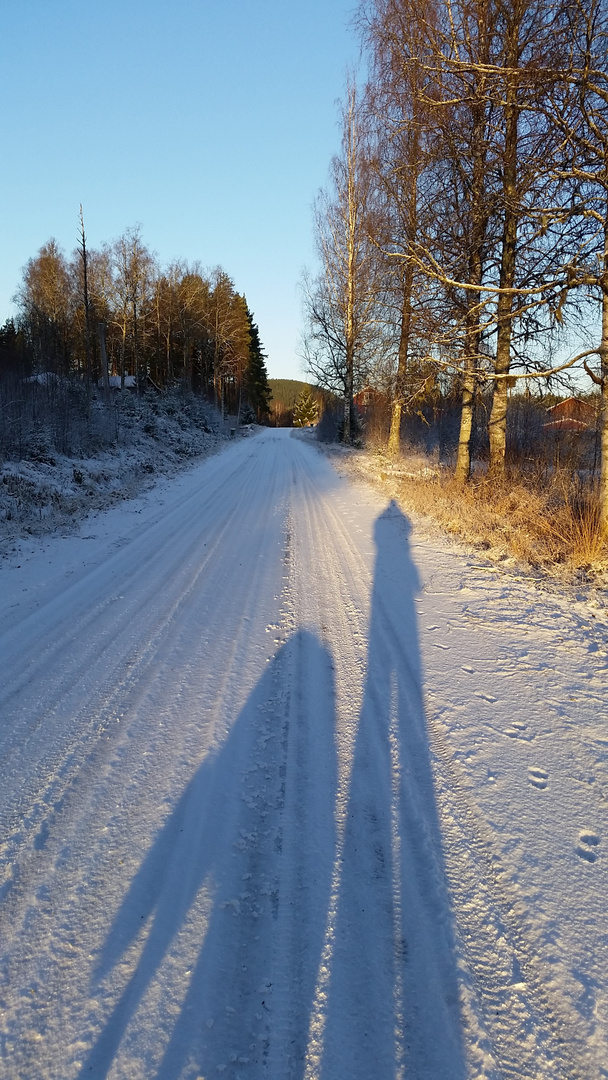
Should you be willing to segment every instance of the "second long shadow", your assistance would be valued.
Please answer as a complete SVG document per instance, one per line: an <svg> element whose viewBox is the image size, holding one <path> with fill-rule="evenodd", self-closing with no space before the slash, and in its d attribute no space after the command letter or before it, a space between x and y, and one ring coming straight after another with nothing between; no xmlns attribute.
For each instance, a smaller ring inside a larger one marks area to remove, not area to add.
<svg viewBox="0 0 608 1080"><path fill-rule="evenodd" d="M393 501L375 524L376 557L371 610L368 659L363 705L354 750L342 859L342 869L329 984L321 1080L393 1080L404 1075L429 1080L463 1080L466 1075L451 915L444 874L441 835L437 812L424 707L415 597L420 587L409 544L410 524Z"/></svg>
<svg viewBox="0 0 608 1080"><path fill-rule="evenodd" d="M117 1065L123 1041L128 1034L136 1057L143 1058L146 1075L161 1080L214 1075L218 1069L232 1075L246 1064L248 1076L302 1077L315 983L323 945L335 851L334 809L336 796L335 726L333 671L329 653L312 634L300 630L279 650L240 714L223 746L198 769L141 865L115 917L100 957L96 979L108 980L140 934L147 935L134 970L79 1073L80 1079L101 1080ZM146 1058L146 1014L131 1027L148 991L164 995L162 968L172 950L179 956L178 938L192 923L207 926L187 973L177 973L185 989L176 1015L174 995L161 1010L164 1050L160 1061ZM138 1033L144 1033L138 1051Z"/></svg>

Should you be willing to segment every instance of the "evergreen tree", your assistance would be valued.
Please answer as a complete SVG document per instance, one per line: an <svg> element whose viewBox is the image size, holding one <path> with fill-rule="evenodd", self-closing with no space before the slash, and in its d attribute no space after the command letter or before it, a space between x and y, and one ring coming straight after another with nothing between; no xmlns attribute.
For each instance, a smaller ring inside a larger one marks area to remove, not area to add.
<svg viewBox="0 0 608 1080"><path fill-rule="evenodd" d="M300 394L294 408L293 424L297 427L303 427L316 422L318 415L318 404L312 394L311 390L307 386Z"/></svg>
<svg viewBox="0 0 608 1080"><path fill-rule="evenodd" d="M9 371L18 371L25 375L31 371L31 357L23 331L16 328L13 320L9 318L0 329L0 377Z"/></svg>
<svg viewBox="0 0 608 1080"><path fill-rule="evenodd" d="M245 392L249 403L255 412L258 422L263 423L268 419L272 394L268 381L268 377L265 362L266 358L262 348L257 325L254 323L252 313L247 309L249 324L250 343L249 348L249 360L245 372Z"/></svg>

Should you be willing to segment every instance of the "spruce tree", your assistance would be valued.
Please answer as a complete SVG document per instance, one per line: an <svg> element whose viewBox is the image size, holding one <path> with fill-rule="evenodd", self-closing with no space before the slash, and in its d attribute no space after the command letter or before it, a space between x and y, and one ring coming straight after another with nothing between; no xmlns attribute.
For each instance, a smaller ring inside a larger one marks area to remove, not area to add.
<svg viewBox="0 0 608 1080"><path fill-rule="evenodd" d="M293 421L294 426L299 427L303 427L316 422L318 415L318 404L312 394L310 388L304 388L300 394L294 408Z"/></svg>
<svg viewBox="0 0 608 1080"><path fill-rule="evenodd" d="M268 376L265 363L266 358L262 348L257 325L254 323L252 314L247 308L247 314L249 321L250 344L249 349L249 359L244 378L245 391L248 402L254 410L259 423L265 423L269 416L272 393L268 381Z"/></svg>

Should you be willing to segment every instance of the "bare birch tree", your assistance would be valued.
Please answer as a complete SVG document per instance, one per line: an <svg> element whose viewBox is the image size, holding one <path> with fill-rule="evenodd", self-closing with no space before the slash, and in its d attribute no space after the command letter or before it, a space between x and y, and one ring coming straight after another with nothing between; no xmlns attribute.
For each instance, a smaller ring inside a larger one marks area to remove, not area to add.
<svg viewBox="0 0 608 1080"><path fill-rule="evenodd" d="M23 272L23 281L15 297L24 321L37 366L43 370L50 370L66 375L70 372L72 352L72 326L75 305L68 264L64 254L52 237L27 264Z"/></svg>
<svg viewBox="0 0 608 1080"><path fill-rule="evenodd" d="M561 156L554 165L559 179L567 183L571 193L569 212L579 218L584 228L579 254L569 275L568 290L583 290L601 307L600 340L597 348L588 350L587 355L599 356L599 373L585 361L585 368L595 384L600 388L600 472L599 495L601 528L608 536L608 11L605 0L575 0L570 11L570 37L573 44L571 64L553 90L548 105L548 113L563 137Z"/></svg>
<svg viewBox="0 0 608 1080"><path fill-rule="evenodd" d="M215 401L224 416L227 407L237 411L244 374L249 358L250 336L250 320L245 299L235 289L233 281L221 267L216 267L210 278L207 325L212 351L213 383Z"/></svg>
<svg viewBox="0 0 608 1080"><path fill-rule="evenodd" d="M153 257L142 241L140 227L128 229L113 245L114 268L114 283L117 300L117 314L120 324L122 340L122 353L121 382L124 386L124 377L127 339L131 341L132 368L139 385L144 374L144 366L142 362L142 348L145 336L145 322L151 302L154 261Z"/></svg>
<svg viewBox="0 0 608 1080"><path fill-rule="evenodd" d="M378 306L380 285L380 273L376 249L369 239L372 208L372 183L360 128L356 88L350 83L342 115L343 129L341 154L332 160L330 190L321 192L315 207L315 228L321 271L314 283L305 283L305 303L309 326L306 357L310 373L322 385L341 392L344 404L343 441L350 444L354 433L354 410L353 401L355 386L363 377L379 336Z"/></svg>
<svg viewBox="0 0 608 1080"><path fill-rule="evenodd" d="M475 311L485 310L481 325L495 332L492 405L488 425L491 475L502 476L505 469L507 405L514 355L523 366L530 359L516 348L520 340L538 351L541 334L558 328L555 312L560 310L563 290L574 248L562 204L564 189L547 167L557 148L556 134L543 106L562 65L567 45L566 6L547 0L479 0L465 5L451 48L451 74L458 79L464 71L475 86L470 152L473 206L481 199L482 219L478 221L478 241L471 246L472 259L465 284ZM474 55L467 47L472 38L466 24L476 26ZM464 477L467 462L462 454L460 474ZM479 342L480 324L475 320L474 335ZM461 39L469 56L457 50ZM466 349L470 358L476 350ZM479 258L485 248L486 259Z"/></svg>
<svg viewBox="0 0 608 1080"><path fill-rule="evenodd" d="M505 469L507 389L514 355L523 366L531 361L518 347L534 338L536 351L540 334L556 327L573 249L560 199L560 185L547 167L555 148L554 129L543 108L553 79L558 78L567 39L566 3L540 0L460 0L417 8L407 0L373 0L372 10L382 23L398 27L401 53L409 65L421 68L422 77L410 82L410 92L419 93L423 108L436 118L431 124L437 150L418 179L432 200L433 214L421 216L418 204L416 223L403 250L389 250L386 254L413 266L415 274L426 276L429 303L436 303L437 288L443 293L444 327L434 349L442 364L461 376L463 398L457 476L466 480L470 467L470 440L473 400L477 381L493 376L494 390L489 426L491 472L499 476Z"/></svg>
<svg viewBox="0 0 608 1080"><path fill-rule="evenodd" d="M471 442L475 396L486 357L482 353L482 343L487 322L487 296L481 292L487 266L491 224L495 198L493 176L495 163L491 145L494 110L489 90L488 68L493 44L493 31L489 0L469 0L452 6L445 30L444 53L441 75L441 90L435 91L433 105L441 130L441 142L445 149L445 175L448 195L444 217L453 222L453 228L444 230L443 245L450 237L458 273L470 287L466 289L451 288L449 294L456 321L455 352L458 359L462 403L455 477L461 483L469 479L471 464Z"/></svg>
<svg viewBox="0 0 608 1080"><path fill-rule="evenodd" d="M429 305L420 302L419 273L411 253L418 239L421 215L428 211L429 203L424 186L429 157L429 143L432 139L429 110L425 100L425 89L428 79L423 64L427 49L427 25L432 24L433 4L427 6L423 17L419 6L406 0L377 0L362 12L361 25L371 56L371 77L366 90L365 106L375 138L375 149L371 162L383 199L382 209L374 217L375 233L371 238L384 257L388 299L392 295L394 303L387 305L387 314L395 323L396 368L393 383L388 451L393 456L399 453L401 418L406 405L416 401L427 385L424 370L415 360L416 347L424 338L423 324L428 321Z"/></svg>

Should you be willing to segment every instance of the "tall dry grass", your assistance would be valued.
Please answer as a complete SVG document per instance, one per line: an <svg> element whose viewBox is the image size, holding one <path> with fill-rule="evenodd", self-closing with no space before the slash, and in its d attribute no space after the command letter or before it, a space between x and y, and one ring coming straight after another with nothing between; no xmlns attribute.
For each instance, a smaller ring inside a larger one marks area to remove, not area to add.
<svg viewBox="0 0 608 1080"><path fill-rule="evenodd" d="M603 564L608 558L608 548L601 530L597 492L590 486L586 489L577 478L557 474L543 483L517 475L498 482L483 477L474 479L464 488L455 482L451 475L441 475L429 482L408 478L402 481L401 497L413 510L431 515L450 532L481 548L497 550L538 567L566 566L573 569L588 568Z"/></svg>
<svg viewBox="0 0 608 1080"><path fill-rule="evenodd" d="M531 566L553 572L608 570L608 538L602 536L597 492L593 485L564 470L526 475L518 471L511 472L501 483L490 479L485 472L477 474L463 487L455 482L451 470L437 467L422 467L420 454L413 463L405 459L396 464L375 453L373 465L351 462L357 470L399 500L406 509L435 521L448 533L458 537L470 545L499 557L512 557Z"/></svg>
<svg viewBox="0 0 608 1080"><path fill-rule="evenodd" d="M487 475L487 414L490 398L479 399L476 408L473 445L476 468L470 483L462 488L453 478L461 406L456 398L442 398L435 407L427 401L418 412L410 410L402 419L402 457L392 462L385 454L391 413L386 402L379 402L364 415L365 454L354 455L349 466L373 483L379 483L413 512L426 515L469 544L497 555L512 556L531 565L561 572L600 569L608 575L608 543L601 530L597 492L598 434L594 428L584 432L546 430L546 404L528 395L514 395L510 401L507 430L507 476L498 483Z"/></svg>

